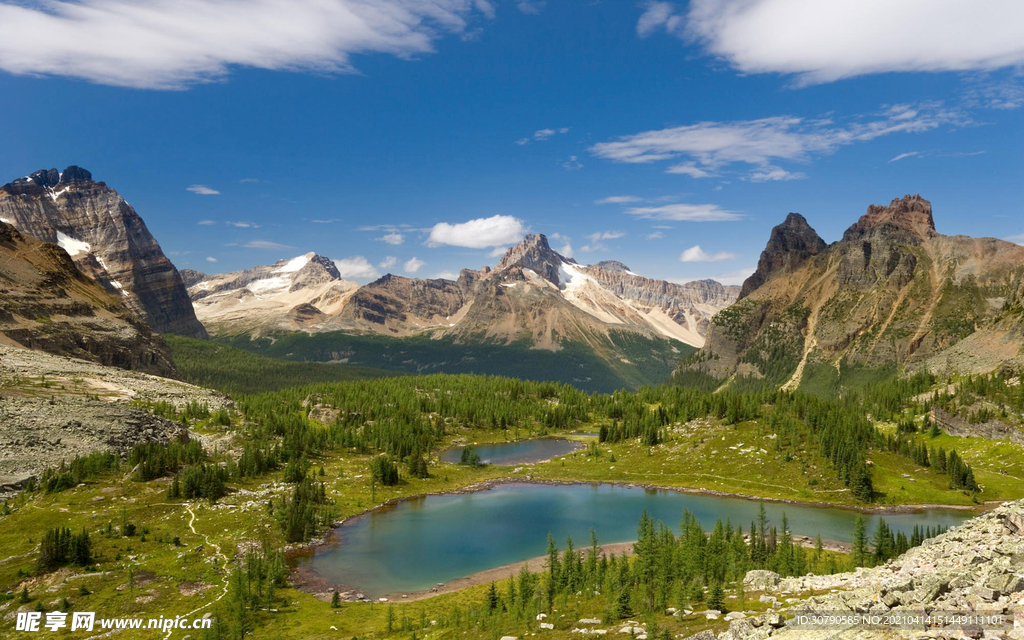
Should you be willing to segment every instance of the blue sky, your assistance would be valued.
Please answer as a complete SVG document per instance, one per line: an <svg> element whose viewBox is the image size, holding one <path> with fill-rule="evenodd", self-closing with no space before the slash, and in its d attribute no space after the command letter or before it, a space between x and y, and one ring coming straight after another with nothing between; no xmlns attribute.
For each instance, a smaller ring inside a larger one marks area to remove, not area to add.
<svg viewBox="0 0 1024 640"><path fill-rule="evenodd" d="M771 230L790 211L802 212L826 240L833 241L872 204L918 192L932 201L940 233L1024 239L1024 119L1024 6L1015 1L878 0L697 0L677 3L445 0L193 0L37 2L0 0L0 116L3 126L0 182L40 169L78 164L115 188L136 208L177 266L222 273L313 251L335 258L345 274L364 283L385 272L429 278L496 263L498 253L528 231L541 232L583 264L616 258L643 275L680 281L711 276L736 284L752 270Z"/></svg>

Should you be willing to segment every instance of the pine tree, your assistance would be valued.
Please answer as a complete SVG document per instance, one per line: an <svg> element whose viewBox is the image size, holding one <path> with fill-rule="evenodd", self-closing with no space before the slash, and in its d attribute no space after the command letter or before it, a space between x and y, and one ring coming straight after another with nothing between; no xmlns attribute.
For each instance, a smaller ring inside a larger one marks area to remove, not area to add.
<svg viewBox="0 0 1024 640"><path fill-rule="evenodd" d="M853 568L864 566L867 552L866 533L866 526L863 514L858 514L855 520L854 526L853 539L851 546L851 561Z"/></svg>

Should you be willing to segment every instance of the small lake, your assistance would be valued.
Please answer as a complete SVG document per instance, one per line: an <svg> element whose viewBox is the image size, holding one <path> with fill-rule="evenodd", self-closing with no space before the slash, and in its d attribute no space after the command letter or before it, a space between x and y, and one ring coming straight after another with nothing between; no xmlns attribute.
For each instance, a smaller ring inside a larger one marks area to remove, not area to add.
<svg viewBox="0 0 1024 640"><path fill-rule="evenodd" d="M554 438L540 438L513 442L472 445L474 451L480 456L481 462L488 464L501 465L507 466L540 462L559 456L583 449L584 445L578 442ZM460 463L463 447L458 447L443 451L439 457L442 462L453 463Z"/></svg>
<svg viewBox="0 0 1024 640"><path fill-rule="evenodd" d="M568 535L577 547L589 545L589 530L593 527L601 544L636 540L637 521L644 509L677 532L683 509L690 509L708 531L719 517L747 530L758 515L758 501L612 485L555 485L515 483L466 494L424 496L399 502L394 507L362 515L335 529L335 544L320 546L313 553L294 560L334 584L355 587L371 596L413 592L477 572L544 555L547 535L550 531L562 549ZM778 526L785 511L793 534L850 542L856 512L843 509L765 502L765 508L772 523ZM967 511L934 509L915 513L886 514L882 516L893 530L910 534L915 524L954 526L975 514ZM867 516L868 534L872 533L878 516Z"/></svg>

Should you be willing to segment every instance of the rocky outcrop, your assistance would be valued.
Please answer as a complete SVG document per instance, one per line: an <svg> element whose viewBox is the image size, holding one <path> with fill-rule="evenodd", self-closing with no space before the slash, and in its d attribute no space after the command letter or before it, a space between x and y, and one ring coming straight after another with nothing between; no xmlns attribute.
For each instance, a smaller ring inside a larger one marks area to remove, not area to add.
<svg viewBox="0 0 1024 640"><path fill-rule="evenodd" d="M933 407L929 415L938 428L947 434L956 437L979 437L991 440L1005 440L1024 445L1024 433L1017 428L998 419L993 419L978 423L972 423L937 407Z"/></svg>
<svg viewBox="0 0 1024 640"><path fill-rule="evenodd" d="M125 304L156 331L173 333L195 337L205 337L206 332L195 316L184 283L174 266L167 258L139 215L118 193L102 182L94 181L90 173L80 167L70 166L62 172L52 169L39 171L0 187L0 220L13 225L24 234L61 246L72 258L81 271L98 282L110 293L123 299Z"/></svg>
<svg viewBox="0 0 1024 640"><path fill-rule="evenodd" d="M10 224L0 223L0 342L55 354L74 356L105 365L141 371L176 378L177 373L163 340L157 335L125 305L122 297L109 294L95 281L85 276L62 248L22 234Z"/></svg>
<svg viewBox="0 0 1024 640"><path fill-rule="evenodd" d="M124 452L139 443L188 440L188 432L182 424L154 416L135 406L131 402L166 402L180 409L193 402L204 404L212 411L233 405L227 396L184 383L138 372L107 367L87 361L0 345L0 377L5 381L0 390L0 493L15 489L30 477L37 476L44 469L94 451L109 450Z"/></svg>
<svg viewBox="0 0 1024 640"><path fill-rule="evenodd" d="M990 372L1007 362L1024 362L1024 322L1021 315L1024 274L1024 247L998 239L943 235L935 232L931 203L917 195L894 200L888 206L872 206L838 241L826 247L802 217L792 214L773 232L755 274L745 283L740 300L713 319L703 350L683 363L676 375L686 379L691 371L724 381L733 376L764 378L769 385L795 388L803 383L806 371L817 371L834 379L848 367L930 369L942 374Z"/></svg>
<svg viewBox="0 0 1024 640"><path fill-rule="evenodd" d="M832 592L807 598L786 599L789 604L779 612L744 619L731 621L728 631L717 635L718 640L741 640L770 637L791 640L836 637L879 638L906 637L937 638L1020 638L1020 631L1014 627L1014 615L1024 600L1024 501L1010 502L931 539L883 566L835 575L786 578L769 590L779 596L792 596L814 590ZM878 616L876 625L864 620L865 616ZM930 613L934 617L931 625L922 619ZM897 620L908 621L902 628L896 625ZM815 616L832 617L827 622Z"/></svg>
<svg viewBox="0 0 1024 640"><path fill-rule="evenodd" d="M797 213L790 213L783 223L773 228L767 246L761 254L756 271L744 281L739 296L742 300L776 274L793 272L814 256L825 250L827 245L807 222L803 216Z"/></svg>

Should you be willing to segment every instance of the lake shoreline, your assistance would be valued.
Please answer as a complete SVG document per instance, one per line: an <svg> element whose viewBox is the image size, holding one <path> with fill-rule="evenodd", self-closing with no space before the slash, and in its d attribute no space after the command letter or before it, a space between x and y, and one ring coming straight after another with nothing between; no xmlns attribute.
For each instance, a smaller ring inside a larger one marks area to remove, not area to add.
<svg viewBox="0 0 1024 640"><path fill-rule="evenodd" d="M594 486L604 485L651 490L789 504L802 507L835 508L874 515L914 513L934 509L945 509L981 513L996 507L1002 502L987 502L976 506L923 504L864 507L778 498L764 498L704 488L676 487L616 481L571 481L505 477L499 477L476 482L461 488L443 491L417 494L395 498L333 523L330 529L306 543L286 548L286 557L291 565L290 580L296 589L323 598L335 590L347 594L342 598L348 601L356 601L355 595L360 592L356 586L335 584L306 566L297 566L292 560L343 544L343 527L351 525L365 516L394 508L405 501L427 498L431 496L461 495L490 490L505 485ZM509 570L517 572L522 565L538 560L535 558L485 570L457 578L432 588L398 595L399 601L411 601L446 593L493 581L496 574L505 579ZM832 550L848 550L850 544L829 540ZM632 542L603 544L606 547L632 546ZM793 537L805 546L814 546L801 536ZM396 597L388 594L389 600Z"/></svg>

